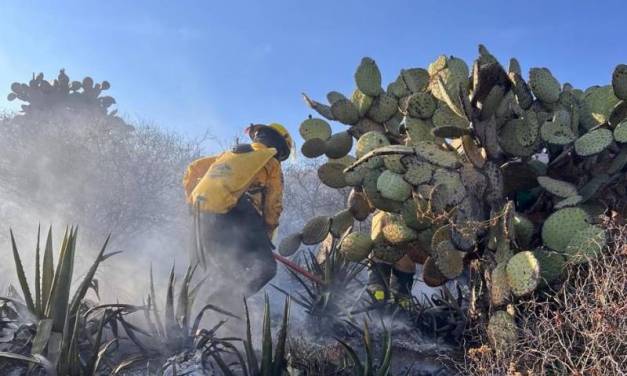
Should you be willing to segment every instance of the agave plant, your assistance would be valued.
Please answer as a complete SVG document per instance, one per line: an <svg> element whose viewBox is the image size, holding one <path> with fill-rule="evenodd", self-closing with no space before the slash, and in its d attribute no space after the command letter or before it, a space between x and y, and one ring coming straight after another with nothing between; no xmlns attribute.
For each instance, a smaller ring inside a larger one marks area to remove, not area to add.
<svg viewBox="0 0 627 376"><path fill-rule="evenodd" d="M349 303L350 299L355 290L355 285L359 284L358 275L366 268L365 264L351 262L342 257L339 251L337 238L333 238L326 258L320 263L312 251L306 254L304 264L306 271L317 278L306 278L291 269L287 269L290 274L303 288L304 292L291 293L275 285L271 285L284 294L290 296L293 301L305 308L308 313L315 316L336 321L339 317L350 317L350 307Z"/></svg>
<svg viewBox="0 0 627 376"><path fill-rule="evenodd" d="M456 286L456 297L447 286L440 287L439 294L435 294L420 301L415 298L412 300L412 304L407 312L410 319L422 333L435 338L448 340L458 343L461 341L467 321L467 304L465 304L461 288L458 283Z"/></svg>
<svg viewBox="0 0 627 376"><path fill-rule="evenodd" d="M392 342L390 330L383 325L383 334L382 351L379 365L375 363L376 359L373 353L374 347L372 336L369 329L367 321L364 321L364 328L362 337L365 353L365 359L362 361L357 353L357 351L346 342L341 339L336 337L336 339L343 348L353 364L353 374L356 376L386 376L390 374L392 355Z"/></svg>
<svg viewBox="0 0 627 376"><path fill-rule="evenodd" d="M95 374L99 363L97 354L103 350L102 338L101 334L105 323L104 316L98 325L100 334L95 342L90 341L90 351L85 354L79 351L79 339L86 334L84 330L85 318L80 310L84 297L90 288L95 288L94 277L100 263L119 252L104 254L110 237L105 242L73 295L70 294L76 250L77 228L72 227L65 232L56 267L54 267L52 239L52 229L48 231L42 261L40 255L40 231L38 231L35 259L34 298L27 279L15 239L11 230L12 253L15 263L17 276L22 292L23 301L9 297L0 298L12 302L23 310L27 310L37 321L37 332L32 341L31 354L27 356L10 353L0 353L0 357L28 362L45 368L48 374L57 374L88 375Z"/></svg>

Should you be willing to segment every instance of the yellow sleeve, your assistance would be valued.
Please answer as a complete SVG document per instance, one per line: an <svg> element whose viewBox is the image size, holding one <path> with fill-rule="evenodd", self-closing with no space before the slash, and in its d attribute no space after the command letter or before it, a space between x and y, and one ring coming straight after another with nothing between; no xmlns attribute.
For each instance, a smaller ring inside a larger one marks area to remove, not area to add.
<svg viewBox="0 0 627 376"><path fill-rule="evenodd" d="M213 156L196 160L189 165L186 170L183 179L183 185L185 190L187 202L191 203L190 197L193 190L199 181L205 174L218 157L219 156Z"/></svg>
<svg viewBox="0 0 627 376"><path fill-rule="evenodd" d="M280 163L276 159L272 159L266 166L267 174L267 178L265 195L265 199L263 205L263 214L269 236L272 237L273 232L279 226L279 219L283 209L282 198L283 200L283 177Z"/></svg>

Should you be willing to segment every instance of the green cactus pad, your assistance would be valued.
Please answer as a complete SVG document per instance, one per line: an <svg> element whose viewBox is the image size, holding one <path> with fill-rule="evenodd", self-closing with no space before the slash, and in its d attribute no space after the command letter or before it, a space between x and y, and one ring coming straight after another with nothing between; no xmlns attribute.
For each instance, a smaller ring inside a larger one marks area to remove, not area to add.
<svg viewBox="0 0 627 376"><path fill-rule="evenodd" d="M359 113L360 117L362 117L366 114L373 102L374 98L365 94L358 89L355 89L351 97L351 100L357 109Z"/></svg>
<svg viewBox="0 0 627 376"><path fill-rule="evenodd" d="M590 225L573 235L564 251L568 261L578 264L584 263L591 259L595 259L601 252L607 243L607 238L605 229L594 225Z"/></svg>
<svg viewBox="0 0 627 376"><path fill-rule="evenodd" d="M561 86L559 82L551 73L549 69L545 68L531 68L529 74L529 85L534 95L542 102L549 104L557 102L561 91Z"/></svg>
<svg viewBox="0 0 627 376"><path fill-rule="evenodd" d="M438 227L433 233L431 241L430 247L433 253L433 251L439 243L452 240L451 235L451 225L444 225Z"/></svg>
<svg viewBox="0 0 627 376"><path fill-rule="evenodd" d="M330 163L334 163L343 165L343 166L347 167L351 165L356 162L356 158L350 155L345 155L345 156L338 158L328 158L328 162Z"/></svg>
<svg viewBox="0 0 627 376"><path fill-rule="evenodd" d="M613 86L608 85L604 86L594 86L587 89L584 95L580 115L580 122L583 127L588 130L596 126L601 125L608 121L613 108L618 104L619 100L614 94L612 87Z"/></svg>
<svg viewBox="0 0 627 376"><path fill-rule="evenodd" d="M535 228L534 224L526 217L519 213L515 213L513 217L513 225L515 234L515 238L517 243L519 247L525 248L530 246L533 239L534 232Z"/></svg>
<svg viewBox="0 0 627 376"><path fill-rule="evenodd" d="M402 161L403 156L398 154L393 154L389 155L383 156L383 160L385 168L395 173L402 174L406 173L406 168Z"/></svg>
<svg viewBox="0 0 627 376"><path fill-rule="evenodd" d="M331 111L335 119L339 121L344 124L351 125L355 125L360 119L359 109L355 106L351 100L345 98L343 99L339 99L331 105Z"/></svg>
<svg viewBox="0 0 627 376"><path fill-rule="evenodd" d="M463 200L466 195L466 190L462 182L460 175L456 172L440 169L435 171L433 178L433 182L436 186L440 185L444 187L444 190L438 190L437 192L446 194L445 205L457 205ZM440 200L443 197L439 197Z"/></svg>
<svg viewBox="0 0 627 376"><path fill-rule="evenodd" d="M396 97L390 94L384 93L375 98L370 108L367 113L368 117L374 121L380 123L384 123L395 115L398 110L398 101Z"/></svg>
<svg viewBox="0 0 627 376"><path fill-rule="evenodd" d="M365 178L369 171L368 167L365 165L361 165L344 173L344 179L347 185L354 187L361 186L363 183Z"/></svg>
<svg viewBox="0 0 627 376"><path fill-rule="evenodd" d="M441 273L437 266L433 257L428 257L425 261L422 267L422 277L423 281L427 286L432 287L437 287L442 285L446 283L448 279Z"/></svg>
<svg viewBox="0 0 627 376"><path fill-rule="evenodd" d="M363 221L369 217L370 213L370 207L367 200L362 192L356 192L354 188L349 195L347 202L349 210L353 216L357 221Z"/></svg>
<svg viewBox="0 0 627 376"><path fill-rule="evenodd" d="M317 138L325 141L331 137L332 132L331 127L325 120L317 118L309 118L302 122L299 128L299 132L302 138L306 140Z"/></svg>
<svg viewBox="0 0 627 376"><path fill-rule="evenodd" d="M534 132L528 128L532 127L523 119L512 119L504 125L498 133L498 143L505 153L518 157L528 157L536 153L540 144L537 137L533 137ZM520 129L529 130L529 132L520 131L522 130Z"/></svg>
<svg viewBox="0 0 627 376"><path fill-rule="evenodd" d="M422 184L427 183L432 179L433 171L433 165L425 162L418 162L408 166L407 171L404 175L405 180L412 185L417 186Z"/></svg>
<svg viewBox="0 0 627 376"><path fill-rule="evenodd" d="M458 156L452 152L444 150L436 145L435 143L425 142L418 142L413 145L418 157L428 162L438 166L454 169L461 166Z"/></svg>
<svg viewBox="0 0 627 376"><path fill-rule="evenodd" d="M388 146L390 143L386 136L383 133L375 131L370 131L361 136L357 142L356 147L356 155L358 159L363 157L368 153L376 149L384 146Z"/></svg>
<svg viewBox="0 0 627 376"><path fill-rule="evenodd" d="M383 197L395 201L402 202L409 198L411 194L411 185L404 180L402 175L386 170L379 177L377 181L377 189Z"/></svg>
<svg viewBox="0 0 627 376"><path fill-rule="evenodd" d="M402 98L410 95L411 93L400 73L396 80L388 85L387 90L388 93L393 95L398 98Z"/></svg>
<svg viewBox="0 0 627 376"><path fill-rule="evenodd" d="M507 263L506 269L507 279L513 293L515 295L519 297L527 295L531 293L537 288L540 281L540 267L538 261L531 251L524 251L518 253L511 257Z"/></svg>
<svg viewBox="0 0 627 376"><path fill-rule="evenodd" d="M494 85L482 103L480 116L482 120L487 120L496 114L497 109L503 100L505 96L506 92L504 87L500 85Z"/></svg>
<svg viewBox="0 0 627 376"><path fill-rule="evenodd" d="M331 105L338 101L348 99L344 95L336 91L332 91L326 94L328 95L326 96L328 101Z"/></svg>
<svg viewBox="0 0 627 376"><path fill-rule="evenodd" d="M577 136L573 131L569 124L565 124L558 121L547 121L543 123L540 129L540 135L542 139L548 143L555 145L566 145L575 141Z"/></svg>
<svg viewBox="0 0 627 376"><path fill-rule="evenodd" d="M296 253L300 247L302 243L302 236L299 232L295 234L292 234L282 239L279 245L278 249L278 253L282 256L289 257Z"/></svg>
<svg viewBox="0 0 627 376"><path fill-rule="evenodd" d="M537 180L541 187L550 193L556 196L564 198L573 196L577 195L577 188L573 184L546 176L538 176Z"/></svg>
<svg viewBox="0 0 627 376"><path fill-rule="evenodd" d="M389 244L381 243L375 243L372 250L372 257L377 260L387 263L391 264L395 263L403 257L406 253L406 249L402 247Z"/></svg>
<svg viewBox="0 0 627 376"><path fill-rule="evenodd" d="M454 126L458 128L465 129L469 128L469 123L467 119L459 116L454 112L446 105L442 105L437 108L433 114L432 119L433 125L436 127L450 126Z"/></svg>
<svg viewBox="0 0 627 376"><path fill-rule="evenodd" d="M612 84L613 90L616 96L617 97L623 100L627 100L627 65L623 64L619 64L615 69L612 76Z"/></svg>
<svg viewBox="0 0 627 376"><path fill-rule="evenodd" d="M375 122L372 120L364 117L355 125L350 128L349 131L350 134L357 139L368 132L375 131L383 133L385 132L385 128L382 124Z"/></svg>
<svg viewBox="0 0 627 376"><path fill-rule="evenodd" d="M381 172L377 170L371 170L366 176L364 180L363 186L364 192L371 206L383 211L387 212L396 213L400 212L402 206L402 202L392 200L384 198L380 193L377 188L377 182Z"/></svg>
<svg viewBox="0 0 627 376"><path fill-rule="evenodd" d="M531 90L526 82L519 73L510 73L509 77L513 84L512 88L514 92L517 101L520 107L525 110L529 109L533 103L533 96Z"/></svg>
<svg viewBox="0 0 627 376"><path fill-rule="evenodd" d="M507 303L511 294L511 289L508 282L507 277L506 269L507 263L499 263L493 271L492 269L491 275L490 296L491 304L496 307L503 305Z"/></svg>
<svg viewBox="0 0 627 376"><path fill-rule="evenodd" d="M582 209L577 207L561 209L555 212L545 220L541 231L543 243L548 247L556 251L564 251L573 237L578 233L588 227L591 220L590 216Z"/></svg>
<svg viewBox="0 0 627 376"><path fill-rule="evenodd" d="M435 140L434 136L431 132L432 128L432 124L428 121L420 119L409 117L406 116L403 121L411 145L415 145L421 142L431 142Z"/></svg>
<svg viewBox="0 0 627 376"><path fill-rule="evenodd" d="M583 197L580 195L576 195L565 198L559 201L554 205L554 209L561 209L563 208L575 206L583 202Z"/></svg>
<svg viewBox="0 0 627 376"><path fill-rule="evenodd" d="M490 318L487 329L487 332L490 342L494 349L497 356L502 356L510 352L515 349L518 338L518 330L514 319L507 311L496 311Z"/></svg>
<svg viewBox="0 0 627 376"><path fill-rule="evenodd" d="M541 249L537 249L533 251L534 257L538 260L540 267L540 271L541 283L545 286L559 279L565 270L566 260L562 254L553 251Z"/></svg>
<svg viewBox="0 0 627 376"><path fill-rule="evenodd" d="M373 247L373 243L369 235L361 232L352 232L342 239L339 248L341 254L346 260L354 262L361 262L369 255Z"/></svg>
<svg viewBox="0 0 627 376"><path fill-rule="evenodd" d="M302 231L302 243L305 245L313 245L321 243L329 235L331 224L331 219L326 216L320 216L312 219L305 225Z"/></svg>
<svg viewBox="0 0 627 376"><path fill-rule="evenodd" d="M353 139L351 135L347 132L340 132L331 136L328 140L326 144L325 153L328 158L336 159L341 158L345 156L349 153L352 148L353 144Z"/></svg>
<svg viewBox="0 0 627 376"><path fill-rule="evenodd" d="M388 242L392 244L400 244L409 242L417 239L418 235L417 231L405 225L402 220L400 221L394 221L387 224L382 228L383 235Z"/></svg>
<svg viewBox="0 0 627 376"><path fill-rule="evenodd" d="M616 142L623 143L627 143L627 120L623 120L622 122L618 124L614 130L613 134L616 141Z"/></svg>
<svg viewBox="0 0 627 376"><path fill-rule="evenodd" d="M410 95L401 102L401 109L404 114L410 116L414 118L425 119L431 118L436 108L436 104L435 100L431 94L426 92L421 92Z"/></svg>
<svg viewBox="0 0 627 376"><path fill-rule="evenodd" d="M345 166L335 163L331 163L327 162L318 168L318 176L321 181L326 185L332 188L342 188L347 186L347 183L345 179L344 170Z"/></svg>
<svg viewBox="0 0 627 376"><path fill-rule="evenodd" d="M354 220L353 216L349 209L344 209L334 215L331 219L331 225L330 232L334 237L339 238L344 235L345 232L352 226L353 226Z"/></svg>
<svg viewBox="0 0 627 376"><path fill-rule="evenodd" d="M305 141L301 147L301 153L307 158L316 158L321 156L325 153L326 149L326 145L327 145L325 141L318 138L312 138Z"/></svg>
<svg viewBox="0 0 627 376"><path fill-rule="evenodd" d="M401 70L401 75L405 83L411 92L411 93L415 93L420 92L426 90L429 83L429 74L426 69L418 68L413 68L409 69L405 69Z"/></svg>
<svg viewBox="0 0 627 376"><path fill-rule="evenodd" d="M432 257L434 258L437 268L443 275L449 279L453 279L459 277L463 271L464 267L463 258L464 260L465 253L458 251L451 241L443 241L436 245L432 252Z"/></svg>
<svg viewBox="0 0 627 376"><path fill-rule="evenodd" d="M369 96L374 97L378 95L382 92L381 83L381 74L378 67L373 59L367 57L363 57L357 69L354 76L357 87L360 91Z"/></svg>
<svg viewBox="0 0 627 376"><path fill-rule="evenodd" d="M409 227L418 231L422 231L430 227L432 222L423 215L428 209L428 204L426 201L417 199L418 200L410 199L405 202L401 211L401 215L405 224Z"/></svg>
<svg viewBox="0 0 627 376"><path fill-rule="evenodd" d="M597 154L601 152L611 145L613 141L613 136L610 130L603 128L598 128L600 129L593 130L585 134L575 141L575 150L578 155L583 156L589 156Z"/></svg>

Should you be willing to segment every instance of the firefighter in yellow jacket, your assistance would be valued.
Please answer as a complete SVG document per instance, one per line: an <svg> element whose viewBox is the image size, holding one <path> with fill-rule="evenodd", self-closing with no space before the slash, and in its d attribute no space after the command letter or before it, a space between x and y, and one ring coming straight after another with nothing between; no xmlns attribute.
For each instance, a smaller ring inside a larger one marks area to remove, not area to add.
<svg viewBox="0 0 627 376"><path fill-rule="evenodd" d="M282 211L283 179L280 163L288 158L293 148L293 140L285 128L281 124L252 125L246 130L253 143L235 145L233 149L221 154L196 160L188 166L183 181L188 203L193 206L197 214L196 219L197 244L191 263L197 263L214 274L219 274L221 279L227 279L238 284L231 293L249 296L261 289L276 273L276 263L272 256L272 237L279 224L279 219Z"/></svg>

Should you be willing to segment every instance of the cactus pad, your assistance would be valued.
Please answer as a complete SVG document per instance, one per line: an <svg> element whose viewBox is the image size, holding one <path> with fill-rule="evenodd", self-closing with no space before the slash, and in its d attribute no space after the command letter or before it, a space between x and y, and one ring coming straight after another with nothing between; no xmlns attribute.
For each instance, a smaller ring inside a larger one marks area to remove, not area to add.
<svg viewBox="0 0 627 376"><path fill-rule="evenodd" d="M312 138L305 141L301 147L301 153L307 158L316 158L324 154L326 150L326 145L327 145L325 141L318 138Z"/></svg>
<svg viewBox="0 0 627 376"><path fill-rule="evenodd" d="M382 91L381 84L381 74L378 67L373 59L366 57L364 57L361 61L355 73L354 78L358 89L365 94L372 97L379 95Z"/></svg>
<svg viewBox="0 0 627 376"><path fill-rule="evenodd" d="M531 68L529 74L529 85L534 95L542 102L549 104L554 103L558 101L561 90L560 84L551 73L549 69L545 68Z"/></svg>
<svg viewBox="0 0 627 376"><path fill-rule="evenodd" d="M506 271L508 282L514 295L518 296L518 297L527 295L534 291L537 288L540 281L540 267L538 261L531 251L524 251L518 253L511 257L507 263Z"/></svg>
<svg viewBox="0 0 627 376"><path fill-rule="evenodd" d="M361 232L352 232L342 239L339 248L340 252L345 259L354 262L360 262L366 258L370 253L373 247L373 243L369 235Z"/></svg>
<svg viewBox="0 0 627 376"><path fill-rule="evenodd" d="M612 86L609 85L605 86L594 86L587 89L584 96L580 114L580 122L583 127L588 130L594 127L602 124L608 121L613 108L618 104L619 100L614 94Z"/></svg>
<svg viewBox="0 0 627 376"><path fill-rule="evenodd" d="M418 142L413 146L418 157L432 164L443 167L452 169L462 166L457 156L452 152L443 150L434 143L426 142Z"/></svg>
<svg viewBox="0 0 627 376"><path fill-rule="evenodd" d="M331 136L328 140L326 144L326 149L325 153L328 158L336 159L341 158L345 156L349 153L352 148L353 144L353 139L351 135L347 132L340 132Z"/></svg>
<svg viewBox="0 0 627 376"><path fill-rule="evenodd" d="M498 357L501 356L509 352L515 348L518 337L518 330L514 319L507 311L497 311L490 317L487 329L488 337Z"/></svg>
<svg viewBox="0 0 627 376"><path fill-rule="evenodd" d="M331 105L331 111L335 119L339 121L344 124L351 125L355 125L360 119L359 109L355 106L351 100L345 98L343 99L339 99Z"/></svg>
<svg viewBox="0 0 627 376"><path fill-rule="evenodd" d="M422 277L423 281L427 286L432 287L437 287L442 285L447 282L448 279L440 272L437 266L433 257L428 257L425 261L422 267Z"/></svg>
<svg viewBox="0 0 627 376"><path fill-rule="evenodd" d="M421 142L428 142L436 140L432 134L432 124L428 121L423 120L406 116L403 121L411 145L415 145Z"/></svg>
<svg viewBox="0 0 627 376"><path fill-rule="evenodd" d="M354 220L353 216L349 209L345 209L335 214L331 219L331 225L330 232L334 237L339 238L344 235L347 230L353 226Z"/></svg>
<svg viewBox="0 0 627 376"><path fill-rule="evenodd" d="M377 184L377 189L383 197L392 200L402 202L411 196L411 185L404 180L402 175L386 170L378 177Z"/></svg>
<svg viewBox="0 0 627 376"><path fill-rule="evenodd" d="M559 201L554 205L554 209L560 209L568 207L576 206L577 205L583 201L583 197L580 195L575 195L566 198Z"/></svg>
<svg viewBox="0 0 627 376"><path fill-rule="evenodd" d="M563 255L557 252L541 249L533 250L534 257L538 260L540 267L540 275L543 285L547 285L560 278L565 268L566 261Z"/></svg>
<svg viewBox="0 0 627 376"><path fill-rule="evenodd" d="M405 248L384 243L375 243L372 249L372 257L380 261L391 264L396 262L404 256L406 252Z"/></svg>
<svg viewBox="0 0 627 376"><path fill-rule="evenodd" d="M291 256L298 251L302 243L302 236L299 232L295 234L292 234L282 239L279 245L278 249L278 253L283 256L287 257Z"/></svg>
<svg viewBox="0 0 627 376"><path fill-rule="evenodd" d="M511 289L508 282L507 277L506 269L507 263L499 263L496 268L492 270L491 274L490 297L492 306L500 306L507 303L511 293Z"/></svg>
<svg viewBox="0 0 627 376"><path fill-rule="evenodd" d="M327 162L318 168L318 176L321 181L326 185L332 188L342 188L347 186L344 173L343 171L345 167L340 164Z"/></svg>
<svg viewBox="0 0 627 376"><path fill-rule="evenodd" d="M573 184L546 176L539 176L537 179L539 184L547 191L552 194L556 196L564 198L572 196L577 195L577 189Z"/></svg>
<svg viewBox="0 0 627 376"><path fill-rule="evenodd" d="M305 225L302 231L302 243L305 245L312 245L321 243L329 235L331 224L331 219L326 216L320 216L312 219Z"/></svg>
<svg viewBox="0 0 627 376"><path fill-rule="evenodd" d="M527 218L521 214L515 212L513 219L513 223L516 241L519 247L529 247L533 239L534 231L534 224Z"/></svg>
<svg viewBox="0 0 627 376"><path fill-rule="evenodd" d="M405 69L401 70L401 75L404 81L411 93L415 93L423 91L426 89L429 83L429 74L426 69L418 68L412 68L410 69Z"/></svg>
<svg viewBox="0 0 627 376"><path fill-rule="evenodd" d="M325 120L317 118L309 118L301 123L299 128L299 132L303 139L307 140L317 138L325 141L331 137L332 132L331 127Z"/></svg>
<svg viewBox="0 0 627 376"><path fill-rule="evenodd" d="M582 209L577 207L561 209L555 212L545 220L542 229L542 239L544 244L548 247L556 251L564 251L573 237L578 233L588 227L591 220L590 216Z"/></svg>
<svg viewBox="0 0 627 376"><path fill-rule="evenodd" d="M436 103L432 95L426 92L420 92L411 95L403 100L401 103L401 109L404 114L416 118L423 119L427 119L432 117L436 108Z"/></svg>
<svg viewBox="0 0 627 376"><path fill-rule="evenodd" d="M362 192L357 192L353 189L349 195L348 200L348 205L349 210L353 216L357 221L363 221L369 217L370 211L370 207L367 200Z"/></svg>
<svg viewBox="0 0 627 376"><path fill-rule="evenodd" d="M600 129L593 130L585 134L575 141L575 150L578 155L583 156L589 156L597 154L609 147L613 141L613 136L610 130L603 128L598 128Z"/></svg>
<svg viewBox="0 0 627 376"><path fill-rule="evenodd" d="M433 167L431 164L424 162L416 162L411 164L407 166L407 171L404 175L404 179L409 183L415 186L422 184L427 183L432 180L433 171Z"/></svg>
<svg viewBox="0 0 627 376"><path fill-rule="evenodd" d="M384 237L389 243L394 244L400 244L409 242L417 239L418 235L417 231L411 228L406 225L400 219L395 221L391 221L383 226L382 231Z"/></svg>
<svg viewBox="0 0 627 376"><path fill-rule="evenodd" d="M358 89L355 89L351 97L351 100L357 109L360 116L361 117L365 116L371 105L372 105L373 99L372 97L365 94Z"/></svg>
<svg viewBox="0 0 627 376"><path fill-rule="evenodd" d="M606 231L601 227L593 225L590 225L573 235L564 251L568 261L569 261L579 264L587 262L590 259L594 259L600 254L602 249L606 246L607 240Z"/></svg>
<svg viewBox="0 0 627 376"><path fill-rule="evenodd" d="M623 64L619 64L615 69L612 76L612 85L614 93L617 97L623 100L627 100L627 65Z"/></svg>
<svg viewBox="0 0 627 376"><path fill-rule="evenodd" d="M461 275L464 267L463 260L465 253L461 252L455 248L454 244L450 241L443 241L436 245L436 246L432 251L432 257L434 258L437 268L443 275L449 279L454 279Z"/></svg>
<svg viewBox="0 0 627 376"><path fill-rule="evenodd" d="M398 110L398 101L396 97L390 94L384 93L375 98L367 114L373 121L380 123L384 123L395 115Z"/></svg>
<svg viewBox="0 0 627 376"><path fill-rule="evenodd" d="M620 143L627 143L627 120L623 120L622 122L617 125L613 132L615 140Z"/></svg>
<svg viewBox="0 0 627 376"><path fill-rule="evenodd" d="M357 158L361 158L370 152L376 149L385 146L389 146L390 142L382 132L370 131L361 136L358 141L356 147L356 154Z"/></svg>

